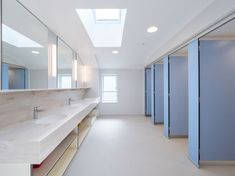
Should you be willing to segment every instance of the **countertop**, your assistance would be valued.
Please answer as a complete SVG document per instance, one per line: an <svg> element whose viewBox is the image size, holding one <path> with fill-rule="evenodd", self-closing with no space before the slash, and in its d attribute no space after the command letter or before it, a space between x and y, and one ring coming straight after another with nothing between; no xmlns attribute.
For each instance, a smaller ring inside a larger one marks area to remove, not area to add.
<svg viewBox="0 0 235 176"><path fill-rule="evenodd" d="M10 164L11 163L22 163L39 164L46 158L81 121L88 115L91 110L97 106L100 101L100 98L93 98L81 100L74 102L70 105L66 105L54 110L54 113L51 115L40 117L34 120L30 120L14 124L0 129L0 164L6 163Z"/></svg>

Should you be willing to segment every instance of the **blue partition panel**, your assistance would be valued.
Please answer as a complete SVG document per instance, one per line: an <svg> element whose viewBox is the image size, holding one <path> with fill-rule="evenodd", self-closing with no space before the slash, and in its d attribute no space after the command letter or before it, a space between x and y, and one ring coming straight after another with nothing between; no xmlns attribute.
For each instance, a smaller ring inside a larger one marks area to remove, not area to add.
<svg viewBox="0 0 235 176"><path fill-rule="evenodd" d="M164 119L163 110L163 64L153 64L151 68L151 77L152 83L151 81L152 89L152 96L151 94L152 100L152 110L151 117L152 123L156 124L163 123Z"/></svg>
<svg viewBox="0 0 235 176"><path fill-rule="evenodd" d="M155 64L155 117L154 122L157 123L163 123L164 121L164 115L163 110L164 112L163 99L163 64Z"/></svg>
<svg viewBox="0 0 235 176"><path fill-rule="evenodd" d="M169 113L169 59L167 56L165 59L164 57L163 63L164 61L163 70L164 87L164 135L167 137L169 137L169 118L170 114Z"/></svg>
<svg viewBox="0 0 235 176"><path fill-rule="evenodd" d="M170 98L170 132L169 136L187 136L188 134L188 61L187 56L171 56L169 57L170 67Z"/></svg>
<svg viewBox="0 0 235 176"><path fill-rule="evenodd" d="M199 44L198 40L197 40L188 45L188 51L188 97L189 119L188 143L189 153L189 157L192 162L197 166L199 166L199 114Z"/></svg>
<svg viewBox="0 0 235 176"><path fill-rule="evenodd" d="M4 90L8 90L9 88L9 76L8 71L9 67L8 64L4 63L2 63L2 89Z"/></svg>
<svg viewBox="0 0 235 176"><path fill-rule="evenodd" d="M155 123L155 111L156 113L155 108L155 64L152 64L151 67L151 119L152 123Z"/></svg>
<svg viewBox="0 0 235 176"><path fill-rule="evenodd" d="M200 41L200 110L200 160L235 160L235 127L234 129L235 121L235 93L234 95L235 87L235 40L225 41L214 41Z"/></svg>
<svg viewBox="0 0 235 176"><path fill-rule="evenodd" d="M145 115L147 116L151 116L151 70L150 68L146 68L145 71Z"/></svg>
<svg viewBox="0 0 235 176"><path fill-rule="evenodd" d="M28 89L30 87L29 84L29 71L26 67L25 70L25 89Z"/></svg>
<svg viewBox="0 0 235 176"><path fill-rule="evenodd" d="M9 73L10 73L9 76L9 89L25 89L25 69L19 68L13 68L15 69L11 69Z"/></svg>

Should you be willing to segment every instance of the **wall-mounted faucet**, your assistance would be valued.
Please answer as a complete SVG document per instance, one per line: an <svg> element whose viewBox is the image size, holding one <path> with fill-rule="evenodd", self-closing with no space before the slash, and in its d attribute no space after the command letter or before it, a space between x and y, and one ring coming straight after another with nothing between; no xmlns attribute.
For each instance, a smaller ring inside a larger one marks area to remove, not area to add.
<svg viewBox="0 0 235 176"><path fill-rule="evenodd" d="M34 107L33 108L33 119L38 119L38 112L43 111L38 108L41 106L36 106Z"/></svg>
<svg viewBox="0 0 235 176"><path fill-rule="evenodd" d="M72 98L68 98L68 105L71 105L71 102L74 101Z"/></svg>

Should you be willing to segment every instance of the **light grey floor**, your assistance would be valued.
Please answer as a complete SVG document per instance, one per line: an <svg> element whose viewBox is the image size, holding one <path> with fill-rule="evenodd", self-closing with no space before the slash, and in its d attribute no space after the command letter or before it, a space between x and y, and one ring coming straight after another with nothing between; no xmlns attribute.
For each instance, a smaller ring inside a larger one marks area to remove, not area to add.
<svg viewBox="0 0 235 176"><path fill-rule="evenodd" d="M163 135L163 129L162 125L153 126L148 119L144 117L119 117L111 116L100 118L96 121L89 134L85 140L65 174L67 176L173 176L235 176L235 166L204 166L200 169L196 168L187 158L187 139L166 139Z"/></svg>

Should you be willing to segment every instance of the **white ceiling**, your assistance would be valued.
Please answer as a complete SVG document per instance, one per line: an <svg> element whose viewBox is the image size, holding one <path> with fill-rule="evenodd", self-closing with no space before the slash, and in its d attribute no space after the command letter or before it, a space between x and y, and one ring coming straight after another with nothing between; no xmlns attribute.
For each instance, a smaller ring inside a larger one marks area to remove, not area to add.
<svg viewBox="0 0 235 176"><path fill-rule="evenodd" d="M221 17L226 15L235 9L235 5L234 0L174 0L176 1L168 0L110 0L33 0L19 0L25 5L55 32L60 36L77 51L78 51L84 63L96 65L96 57L101 68L141 68L153 61L163 54L189 38L194 34L206 27L208 25L215 22ZM125 25L122 44L122 48L94 48L89 38L86 31L76 13L75 9L97 9L100 8L112 8L127 9L126 23ZM157 33L151 34L147 33L146 28L154 24L160 28ZM113 50L119 50L120 54L114 55L110 52Z"/></svg>

